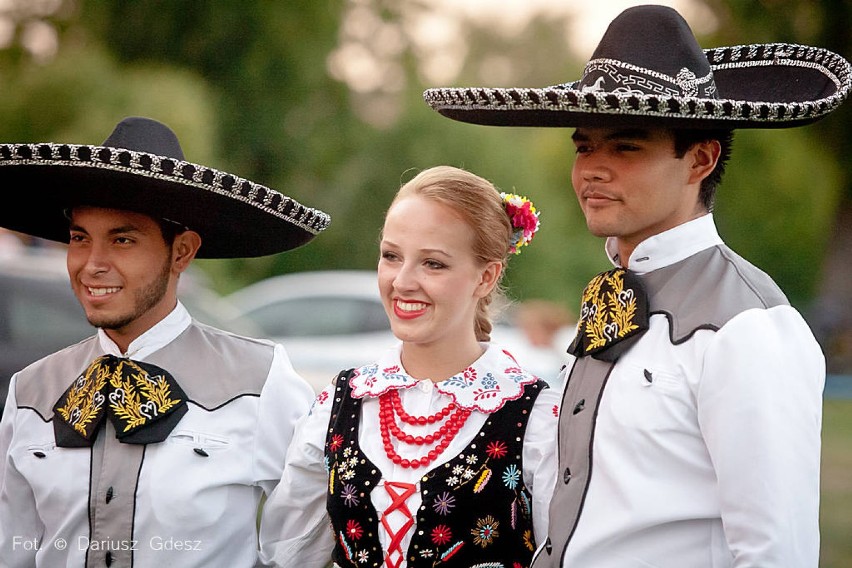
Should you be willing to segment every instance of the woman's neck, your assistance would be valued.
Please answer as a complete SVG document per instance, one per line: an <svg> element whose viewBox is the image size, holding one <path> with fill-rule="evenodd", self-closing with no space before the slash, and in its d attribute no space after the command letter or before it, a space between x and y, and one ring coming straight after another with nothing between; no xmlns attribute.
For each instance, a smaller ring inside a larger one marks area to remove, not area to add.
<svg viewBox="0 0 852 568"><path fill-rule="evenodd" d="M486 349L475 339L462 345L426 345L407 343L403 343L400 359L403 367L408 375L419 380L428 379L434 382L439 382L460 373L481 357Z"/></svg>

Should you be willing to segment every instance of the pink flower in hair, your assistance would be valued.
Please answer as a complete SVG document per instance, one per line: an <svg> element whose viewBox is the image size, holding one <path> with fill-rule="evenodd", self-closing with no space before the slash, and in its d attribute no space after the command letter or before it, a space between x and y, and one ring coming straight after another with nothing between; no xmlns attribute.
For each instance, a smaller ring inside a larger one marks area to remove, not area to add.
<svg viewBox="0 0 852 568"><path fill-rule="evenodd" d="M525 197L514 194L504 193L500 193L504 207L510 219L513 229L512 239L510 243L510 253L515 254L519 254L522 247L528 245L540 227L539 214L531 201Z"/></svg>

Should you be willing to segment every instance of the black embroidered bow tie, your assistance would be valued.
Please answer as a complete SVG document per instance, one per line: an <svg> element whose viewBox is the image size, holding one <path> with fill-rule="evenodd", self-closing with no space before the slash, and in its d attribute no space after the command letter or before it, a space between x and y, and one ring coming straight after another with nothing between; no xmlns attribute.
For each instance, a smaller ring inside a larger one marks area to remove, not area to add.
<svg viewBox="0 0 852 568"><path fill-rule="evenodd" d="M613 362L619 358L648 328L649 313L647 295L639 277L631 271L618 268L596 275L585 288L582 297L580 317L575 338L567 351L577 357L589 355L596 359Z"/></svg>
<svg viewBox="0 0 852 568"><path fill-rule="evenodd" d="M105 355L94 360L89 366L71 385L54 405L54 432L57 445L63 447L90 447L105 416L109 418L116 430L116 436L122 443L145 444L163 441L187 411L186 396L173 377L165 370L155 365L109 355Z"/></svg>

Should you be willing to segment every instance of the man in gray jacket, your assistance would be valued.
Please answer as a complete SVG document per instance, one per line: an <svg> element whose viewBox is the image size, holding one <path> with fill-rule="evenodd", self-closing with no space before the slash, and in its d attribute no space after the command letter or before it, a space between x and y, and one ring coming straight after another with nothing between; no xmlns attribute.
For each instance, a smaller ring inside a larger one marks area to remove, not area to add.
<svg viewBox="0 0 852 568"><path fill-rule="evenodd" d="M270 493L279 480L295 421L307 412L314 391L294 371L281 345L238 336L195 322L176 297L178 279L195 257L218 258L272 254L304 244L327 226L330 218L270 189L226 173L185 161L175 134L163 124L146 118L124 119L101 146L62 144L0 144L0 184L19 193L19 202L8 202L0 214L0 226L68 244L67 262L71 285L97 335L31 364L13 376L0 429L0 562L4 567L109 566L253 567L257 561L256 513L263 494Z"/></svg>
<svg viewBox="0 0 852 568"><path fill-rule="evenodd" d="M612 22L579 81L540 89L429 89L424 97L437 112L457 120L490 125L574 127L576 153L571 182L591 233L606 238L606 253L615 268L594 278L583 293L577 335L569 350L576 360L567 367L560 418L559 475L551 504L549 537L537 553L533 568L568 567L625 568L817 567L819 552L819 480L822 389L825 376L824 357L807 324L769 277L728 248L717 234L712 212L714 196L730 152L733 128L794 127L825 117L847 98L852 80L849 63L834 53L814 47L774 44L701 50L683 17L669 7L643 6L626 10Z"/></svg>

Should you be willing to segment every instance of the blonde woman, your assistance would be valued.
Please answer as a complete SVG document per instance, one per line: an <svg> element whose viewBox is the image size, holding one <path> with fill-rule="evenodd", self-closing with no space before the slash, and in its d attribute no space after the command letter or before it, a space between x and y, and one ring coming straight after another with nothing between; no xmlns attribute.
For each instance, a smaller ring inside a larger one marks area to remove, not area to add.
<svg viewBox="0 0 852 568"><path fill-rule="evenodd" d="M546 534L547 506L554 483L558 393L518 365L509 351L490 343L489 305L497 293L509 256L528 244L538 227L538 216L528 199L500 193L489 181L459 168L437 167L420 173L400 189L386 216L380 247L378 286L398 345L377 360L340 374L318 397L309 416L299 425L280 486L267 503L261 530L265 559L279 566L326 566L331 559L338 566L441 567L484 565L513 567L528 566L541 535Z"/></svg>

